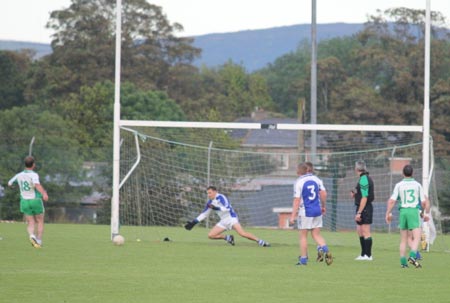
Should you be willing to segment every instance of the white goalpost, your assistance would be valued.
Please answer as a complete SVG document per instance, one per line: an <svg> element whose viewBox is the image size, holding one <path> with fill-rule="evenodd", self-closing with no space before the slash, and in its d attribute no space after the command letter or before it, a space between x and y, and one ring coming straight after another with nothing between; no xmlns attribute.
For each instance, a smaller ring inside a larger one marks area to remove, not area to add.
<svg viewBox="0 0 450 303"><path fill-rule="evenodd" d="M122 31L121 27L122 23L122 0L116 0L116 29L115 52L115 83L114 106L113 141L113 174L112 191L111 214L111 240L117 235L119 234L119 209L118 207L119 203L120 163L120 148L119 144L120 140L120 120L121 114L120 109L121 67L121 45Z"/></svg>
<svg viewBox="0 0 450 303"><path fill-rule="evenodd" d="M143 209L143 200L158 195L158 203L175 197L168 196L165 190L156 191L138 179L132 180L135 173L146 177L149 182L158 182L173 192L180 189L181 183L186 197L177 197L179 204L186 208L184 213L189 213L189 199L202 200L197 196L188 196L195 192L185 182L195 182L199 167L205 167L208 162L207 174L200 173L202 182L202 188L206 186L204 180L214 180L221 183L219 175L214 172L213 165L226 171L226 165L230 165L227 177L223 181L227 189L232 190L242 181L246 185L254 185L255 180L266 180L273 174L278 163L274 164L273 159L281 159L285 157L295 160L311 157L311 152L287 152L241 151L223 148L213 148L211 143L207 144L186 143L149 134L141 129L173 129L181 132L198 129L217 130L256 130L288 132L300 132L320 131L327 133L362 133L401 133L422 134L421 144L417 145L410 142L396 146L365 151L360 150L355 154L351 150L319 152L323 158L331 157L345 163L344 171L354 164L355 157L374 157L384 164L375 173L390 186L395 180L388 159L396 157L396 152L406 149L401 155L414 158L414 162L420 160L422 184L428 194L431 175L430 168L430 134L429 79L430 9L430 0L427 0L427 9L425 55L425 75L423 125L353 125L331 124L267 123L200 122L186 121L139 121L121 120L120 109L121 15L122 7L121 0L116 0L116 60L114 116L113 177L111 209L111 239L120 232L120 195L134 195L133 191L147 196L130 198L131 204L135 206L134 210L141 213L132 215L126 220L138 225L148 218L154 222L161 220L169 225L174 223L164 217L164 211L156 213L162 218L155 218L153 213L140 214L154 211L151 205ZM254 171L240 170L247 161L261 162L266 165ZM186 169L178 175L165 176L165 179L155 181L154 173L169 173L171 169ZM250 196L244 191L235 191L234 196L250 201L248 205L242 205L240 209L253 208ZM333 190L343 178L330 177L329 186ZM156 157L155 162L145 170L140 168L140 161L152 162L151 157ZM345 225L338 227L336 222L328 222L329 229L340 228L345 229ZM271 200L282 193L276 189L267 197ZM332 204L336 213L332 220L340 220L337 205ZM127 182L134 183L133 190L127 189L121 190ZM183 166L177 166L181 158L191 162ZM132 155L128 158L121 159L121 151ZM129 139L130 145L121 146L122 139ZM250 181L237 180L250 176ZM169 170L159 166L169 164ZM343 200L336 194L336 202ZM267 221L274 221L274 213ZM169 179L177 184L167 184ZM350 180L345 186L349 186L354 181ZM213 176L208 175L212 168ZM121 168L123 160L127 163ZM384 191L389 192L388 185ZM379 198L387 199L387 195ZM211 153L216 155L211 159ZM339 168L334 173L339 174ZM200 206L195 204L195 210ZM328 163L325 159L322 163ZM324 174L330 174L329 170ZM184 218L182 214L178 218Z"/></svg>

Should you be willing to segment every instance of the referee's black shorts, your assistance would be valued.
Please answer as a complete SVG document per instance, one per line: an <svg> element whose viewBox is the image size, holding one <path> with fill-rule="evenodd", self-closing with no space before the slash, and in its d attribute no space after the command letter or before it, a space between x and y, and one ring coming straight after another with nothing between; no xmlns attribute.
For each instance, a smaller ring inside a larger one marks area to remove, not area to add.
<svg viewBox="0 0 450 303"><path fill-rule="evenodd" d="M361 220L355 222L359 225L372 224L373 216L373 207L372 203L367 203L361 214ZM356 213L358 210L358 206L356 209Z"/></svg>

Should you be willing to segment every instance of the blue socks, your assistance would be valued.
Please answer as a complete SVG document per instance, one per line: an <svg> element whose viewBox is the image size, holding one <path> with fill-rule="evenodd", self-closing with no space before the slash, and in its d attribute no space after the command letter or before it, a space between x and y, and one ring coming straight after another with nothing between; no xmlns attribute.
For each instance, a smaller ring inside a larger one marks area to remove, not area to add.
<svg viewBox="0 0 450 303"><path fill-rule="evenodd" d="M325 246L317 246L317 251L320 251L321 250L325 253L329 252L329 249L327 245L323 245Z"/></svg>
<svg viewBox="0 0 450 303"><path fill-rule="evenodd" d="M299 257L299 260L298 265L307 265L308 259L308 257Z"/></svg>

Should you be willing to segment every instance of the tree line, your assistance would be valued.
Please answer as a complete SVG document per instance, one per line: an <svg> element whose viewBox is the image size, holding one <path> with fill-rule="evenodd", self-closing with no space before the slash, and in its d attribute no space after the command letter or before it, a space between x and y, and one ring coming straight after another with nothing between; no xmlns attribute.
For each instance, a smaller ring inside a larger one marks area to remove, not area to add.
<svg viewBox="0 0 450 303"><path fill-rule="evenodd" d="M79 168L84 161L111 161L114 89L115 33L115 1L103 0L73 0L68 8L51 12L47 27L54 31L51 43L52 53L34 61L32 51L0 51L0 160L0 176L2 184L21 167L21 161L28 152L31 137L37 137L34 153L41 157L42 175L53 176L54 191L67 192L68 184L80 174ZM193 39L176 36L183 28L181 24L170 22L160 7L143 0L124 1L122 14L121 119L142 120L233 121L242 117L248 117L256 107L287 117L296 117L299 99L310 99L310 47L308 41L301 41L296 51L282 56L262 70L249 74L241 64L230 61L218 67L195 67L191 62L201 55L201 50L192 45ZM397 124L416 125L422 123L424 72L424 11L394 7L369 18L363 30L355 35L323 41L318 46L318 123L355 124ZM435 154L449 160L450 130L448 120L450 113L450 33L440 27L445 24L445 17L438 12L432 12L433 25L431 48L431 131L435 145ZM2 201L13 201L16 197L10 192ZM446 191L443 196L450 197Z"/></svg>

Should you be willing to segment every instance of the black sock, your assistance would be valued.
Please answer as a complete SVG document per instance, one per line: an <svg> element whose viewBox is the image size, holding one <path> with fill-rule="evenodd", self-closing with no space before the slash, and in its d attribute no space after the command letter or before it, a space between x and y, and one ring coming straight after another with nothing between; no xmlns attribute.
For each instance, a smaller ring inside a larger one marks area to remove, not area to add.
<svg viewBox="0 0 450 303"><path fill-rule="evenodd" d="M361 256L364 256L366 254L365 251L365 247L364 243L365 245L364 237L359 237L360 241L361 251Z"/></svg>
<svg viewBox="0 0 450 303"><path fill-rule="evenodd" d="M367 237L369 238L365 238L364 241L366 243L364 243L366 255L369 257L371 257L372 253L371 252L372 246L372 242L373 242L371 237Z"/></svg>

